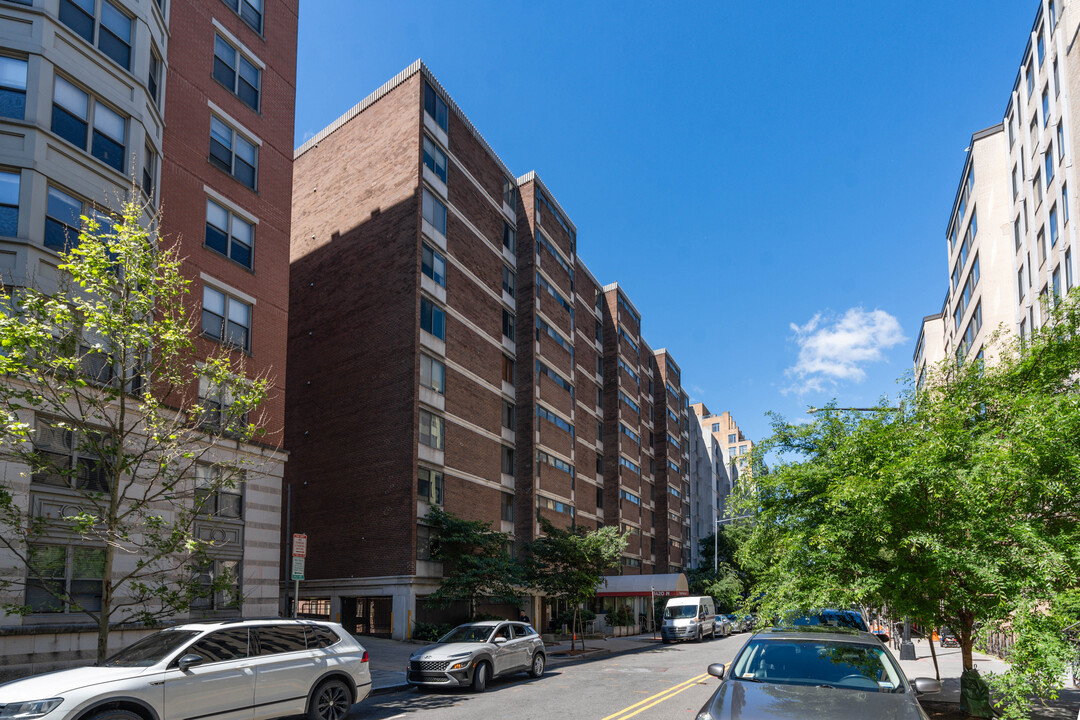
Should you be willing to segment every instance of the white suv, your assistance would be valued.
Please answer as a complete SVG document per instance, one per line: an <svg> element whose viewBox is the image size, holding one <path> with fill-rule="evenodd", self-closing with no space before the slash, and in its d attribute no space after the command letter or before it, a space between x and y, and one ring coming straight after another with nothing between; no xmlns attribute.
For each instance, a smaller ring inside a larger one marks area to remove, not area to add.
<svg viewBox="0 0 1080 720"><path fill-rule="evenodd" d="M33 676L0 685L0 718L15 720L254 720L304 714L310 720L343 720L353 703L363 700L372 689L366 650L337 623L289 620L240 620L220 622L187 624L160 631L138 641L101 664Z"/></svg>

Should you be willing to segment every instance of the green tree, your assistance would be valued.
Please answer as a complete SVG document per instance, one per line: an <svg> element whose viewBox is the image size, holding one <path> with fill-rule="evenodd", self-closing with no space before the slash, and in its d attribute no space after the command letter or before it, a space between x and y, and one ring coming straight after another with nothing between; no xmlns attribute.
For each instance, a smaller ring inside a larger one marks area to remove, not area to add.
<svg viewBox="0 0 1080 720"><path fill-rule="evenodd" d="M572 627L578 628L579 607L595 596L606 572L617 567L622 553L626 546L626 538L613 526L607 526L591 531L579 526L569 530L559 528L541 516L539 520L543 534L528 545L527 552L529 559L527 567L529 585L552 599L564 601L574 609ZM582 628L582 649L584 649L584 633ZM573 634L571 650L575 649Z"/></svg>
<svg viewBox="0 0 1080 720"><path fill-rule="evenodd" d="M477 601L483 599L495 602L518 602L523 584L522 567L511 555L512 538L509 534L493 530L489 523L462 519L433 506L425 518L433 530L432 559L443 564L443 577L438 588L429 598L430 602L443 606L462 601L468 602L470 618L474 616Z"/></svg>
<svg viewBox="0 0 1080 720"><path fill-rule="evenodd" d="M262 432L253 413L267 395L267 379L246 379L239 353L224 350L209 359L196 353L192 340L198 329L184 302L188 289L175 247L164 247L138 203L127 202L116 220L82 218L82 230L65 253L49 287L4 287L4 312L0 319L0 459L15 469L0 480L0 546L16 572L4 578L5 612L16 614L63 610L85 614L97 627L97 658L105 658L109 628L120 622L152 623L191 609L193 601L235 589L235 577L207 572L215 544L197 533L197 520L212 521L209 504L220 491L243 483L245 467L227 449ZM196 379L206 389L201 402L193 391Z"/></svg>
<svg viewBox="0 0 1080 720"><path fill-rule="evenodd" d="M992 347L998 362L985 367L979 360L942 363L920 389L903 393L900 406L862 414L828 406L808 424L793 424L774 417L773 435L754 450L756 463L767 452L780 460L741 489L741 510L758 514L741 555L757 560L760 574L755 588L767 613L858 603L890 607L893 611L954 628L960 641L965 668L971 668L976 626L1000 622L1034 607L1043 607L1059 593L1076 586L1080 524L1080 398L1074 372L1080 364L1080 317L1074 300L1057 310L1049 324L1023 345L1000 343ZM1011 678L1046 676L1032 652ZM1015 693L1002 701L1020 713Z"/></svg>

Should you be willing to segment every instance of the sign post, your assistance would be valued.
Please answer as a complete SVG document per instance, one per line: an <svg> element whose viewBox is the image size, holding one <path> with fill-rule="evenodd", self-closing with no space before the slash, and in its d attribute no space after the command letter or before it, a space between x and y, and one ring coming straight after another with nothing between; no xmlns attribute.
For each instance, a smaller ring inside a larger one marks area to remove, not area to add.
<svg viewBox="0 0 1080 720"><path fill-rule="evenodd" d="M299 601L299 582L304 579L304 575L307 543L307 535L298 533L292 535L292 548L291 579L295 582L293 618L298 617Z"/></svg>

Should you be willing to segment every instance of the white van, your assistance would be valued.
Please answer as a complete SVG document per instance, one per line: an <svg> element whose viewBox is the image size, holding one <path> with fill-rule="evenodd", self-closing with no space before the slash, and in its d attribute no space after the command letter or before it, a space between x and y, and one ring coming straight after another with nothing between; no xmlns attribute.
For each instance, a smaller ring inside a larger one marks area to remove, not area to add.
<svg viewBox="0 0 1080 720"><path fill-rule="evenodd" d="M669 599L665 607L661 632L662 642L667 643L677 640L694 639L700 642L706 634L713 640L717 635L713 598L706 596L696 597L677 597Z"/></svg>

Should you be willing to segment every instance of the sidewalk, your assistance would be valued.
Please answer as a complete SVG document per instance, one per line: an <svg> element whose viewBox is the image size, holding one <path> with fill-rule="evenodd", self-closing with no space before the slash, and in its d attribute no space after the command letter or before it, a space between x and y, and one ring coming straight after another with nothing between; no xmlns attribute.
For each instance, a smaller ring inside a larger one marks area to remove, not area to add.
<svg viewBox="0 0 1080 720"><path fill-rule="evenodd" d="M412 641L401 641L364 636L355 637L369 653L369 666L372 679L372 694L380 694L406 688L406 672L409 656L427 643ZM552 667L586 661L641 649L661 642L650 635L636 635L625 637L609 637L605 639L586 640L587 653L569 656L570 645L568 641L545 647L548 658L548 667ZM576 646L580 651L581 641Z"/></svg>
<svg viewBox="0 0 1080 720"><path fill-rule="evenodd" d="M936 644L933 648L936 652L942 687L940 694L922 696L921 703L932 718L967 717L959 712L960 692L960 677L962 670L962 656L959 648L942 648ZM1080 689L1066 688L1059 692L1059 699L1045 705L1037 703L1032 707L1031 720L1075 720L1080 712ZM924 639L913 639L916 653L916 660L899 661L899 651L891 650L909 679L920 677L935 678L935 668L928 642ZM973 652L973 664L982 675L991 672L999 673L1008 670L1010 664L995 657Z"/></svg>

